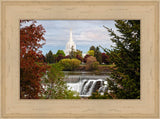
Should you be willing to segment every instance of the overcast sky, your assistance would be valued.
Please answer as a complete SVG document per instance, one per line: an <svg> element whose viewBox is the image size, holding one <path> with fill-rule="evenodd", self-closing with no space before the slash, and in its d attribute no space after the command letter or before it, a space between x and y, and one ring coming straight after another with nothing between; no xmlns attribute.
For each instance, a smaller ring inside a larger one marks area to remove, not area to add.
<svg viewBox="0 0 160 119"><path fill-rule="evenodd" d="M86 53L92 45L97 46L101 45L102 47L110 49L113 44L111 40L110 39L109 32L108 34L107 29L104 28L103 25L113 29L113 30L117 30L116 29L114 24L116 23L112 20L36 20L37 22L37 24L42 24L46 31L45 35L46 43L41 49L44 55L50 50L54 53L56 53L58 49L63 50L65 50L66 43L69 41L70 29L72 29L73 36L73 40L76 44L76 48L82 51L85 55Z"/></svg>

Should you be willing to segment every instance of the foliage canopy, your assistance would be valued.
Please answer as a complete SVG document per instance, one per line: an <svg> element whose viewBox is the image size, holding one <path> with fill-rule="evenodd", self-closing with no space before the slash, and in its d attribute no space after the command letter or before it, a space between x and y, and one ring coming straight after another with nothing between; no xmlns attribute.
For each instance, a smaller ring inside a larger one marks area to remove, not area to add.
<svg viewBox="0 0 160 119"><path fill-rule="evenodd" d="M111 62L115 64L115 67L111 75L111 77L108 81L109 86L109 90L111 90L111 94L113 98L128 99L139 99L140 97L140 21L138 20L116 20L115 23L117 30L120 34L121 35L116 34L113 30L108 28L104 26L108 31L110 34L112 42L116 44L115 45L112 50L104 51L108 52L110 59Z"/></svg>
<svg viewBox="0 0 160 119"><path fill-rule="evenodd" d="M22 24L25 24L25 22L29 22L29 21L21 20L20 22L21 28L20 26L20 98L23 99L35 99L39 98L42 92L40 82L42 77L46 71L48 67L46 63L44 63L42 52L39 50L43 45L42 41L45 41L45 39L43 36L45 32L45 29L41 26L43 25L35 25L36 21L30 21L32 23L28 26L26 26L22 27Z"/></svg>

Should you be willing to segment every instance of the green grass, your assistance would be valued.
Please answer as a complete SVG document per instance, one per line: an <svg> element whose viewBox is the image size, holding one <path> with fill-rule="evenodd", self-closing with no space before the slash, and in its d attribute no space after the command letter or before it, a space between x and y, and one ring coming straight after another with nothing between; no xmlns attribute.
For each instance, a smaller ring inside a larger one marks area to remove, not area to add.
<svg viewBox="0 0 160 119"><path fill-rule="evenodd" d="M106 65L107 64L100 64L99 67L114 67L116 65L112 64Z"/></svg>
<svg viewBox="0 0 160 119"><path fill-rule="evenodd" d="M106 64L108 65L105 64L101 64L97 66L102 67L114 67L116 65L112 64ZM86 66L86 64L80 64L80 66ZM51 66L53 64L54 64L56 63L51 63L51 64L47 64Z"/></svg>

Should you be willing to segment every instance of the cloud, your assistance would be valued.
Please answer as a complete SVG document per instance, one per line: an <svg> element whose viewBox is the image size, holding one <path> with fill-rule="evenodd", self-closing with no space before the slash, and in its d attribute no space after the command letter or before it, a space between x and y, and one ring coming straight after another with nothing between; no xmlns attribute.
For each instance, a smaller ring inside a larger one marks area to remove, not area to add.
<svg viewBox="0 0 160 119"><path fill-rule="evenodd" d="M46 43L41 50L45 53L51 50L54 52L55 52L59 49L65 49L65 46L66 44L69 40L69 33L71 28L72 28L73 34L73 39L77 46L77 49L79 49L83 51L83 52L87 52L88 49L89 51L89 47L93 45L95 46L99 46L100 45L106 48L110 48L110 46L114 44L112 42L110 39L109 32L108 34L107 29L104 28L103 25L109 27L107 28L111 28L116 31L116 29L114 25L114 21L112 20L37 20L37 24L42 24L46 31L45 35Z"/></svg>

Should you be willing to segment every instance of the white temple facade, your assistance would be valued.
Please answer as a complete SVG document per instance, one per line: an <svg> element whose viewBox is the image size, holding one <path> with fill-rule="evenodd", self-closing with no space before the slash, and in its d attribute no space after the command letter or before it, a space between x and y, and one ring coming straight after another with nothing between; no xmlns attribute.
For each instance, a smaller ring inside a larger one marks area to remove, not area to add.
<svg viewBox="0 0 160 119"><path fill-rule="evenodd" d="M72 36L72 30L70 30L70 38L66 45L65 54L65 55L69 55L70 51L71 52L73 46L73 50L77 51L76 50L76 45L73 41Z"/></svg>

